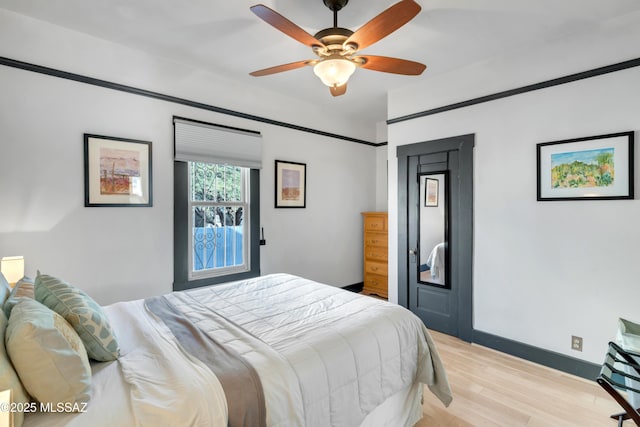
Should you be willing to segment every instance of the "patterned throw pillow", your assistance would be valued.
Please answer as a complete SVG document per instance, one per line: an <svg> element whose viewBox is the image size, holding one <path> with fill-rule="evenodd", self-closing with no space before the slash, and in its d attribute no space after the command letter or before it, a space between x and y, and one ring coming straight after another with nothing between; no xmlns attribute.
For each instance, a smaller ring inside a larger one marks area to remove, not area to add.
<svg viewBox="0 0 640 427"><path fill-rule="evenodd" d="M6 332L6 350L21 381L28 393L39 402L52 404L65 403L76 404L89 402L91 392L91 370L86 351L79 336L61 316L33 299L23 298L13 307Z"/></svg>
<svg viewBox="0 0 640 427"><path fill-rule="evenodd" d="M83 291L57 278L38 273L35 282L35 299L62 316L76 331L82 340L90 358L99 361L109 361L116 360L119 354L119 350L116 338L106 315L98 304Z"/></svg>

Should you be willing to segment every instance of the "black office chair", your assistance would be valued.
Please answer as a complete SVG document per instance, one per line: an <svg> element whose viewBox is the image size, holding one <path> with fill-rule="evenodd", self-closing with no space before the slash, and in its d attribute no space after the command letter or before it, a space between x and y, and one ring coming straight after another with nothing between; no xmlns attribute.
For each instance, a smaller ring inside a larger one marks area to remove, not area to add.
<svg viewBox="0 0 640 427"><path fill-rule="evenodd" d="M640 366L634 357L640 359L640 354L624 350L615 343L610 342L608 351L605 358L600 374L596 380L622 407L625 412L612 415L611 418L618 420L618 427L622 426L625 420L630 419L634 421L637 426L640 426L640 414L639 409L632 406L627 399L626 394L623 394L619 391L640 393L640 390L629 386L625 380L628 379L640 382ZM624 369L628 367L632 369Z"/></svg>

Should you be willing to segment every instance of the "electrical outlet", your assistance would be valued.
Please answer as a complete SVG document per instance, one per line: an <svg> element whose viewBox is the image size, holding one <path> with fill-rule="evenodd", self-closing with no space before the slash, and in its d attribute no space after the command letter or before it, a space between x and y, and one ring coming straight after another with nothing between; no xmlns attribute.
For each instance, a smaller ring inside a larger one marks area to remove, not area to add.
<svg viewBox="0 0 640 427"><path fill-rule="evenodd" d="M576 336L572 336L571 347L574 350L578 351L582 351L583 347L583 338L581 337Z"/></svg>

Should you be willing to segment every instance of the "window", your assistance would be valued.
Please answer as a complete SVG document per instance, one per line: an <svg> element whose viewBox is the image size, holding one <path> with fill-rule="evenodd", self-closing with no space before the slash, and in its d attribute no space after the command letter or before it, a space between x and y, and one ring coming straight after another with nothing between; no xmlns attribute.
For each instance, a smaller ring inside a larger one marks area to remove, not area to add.
<svg viewBox="0 0 640 427"><path fill-rule="evenodd" d="M174 290L181 290L218 283L258 276L260 263L259 238L260 199L259 190L259 169L261 165L261 139L259 133L221 126L174 117L174 134L175 146L174 171Z"/></svg>
<svg viewBox="0 0 640 427"><path fill-rule="evenodd" d="M249 212L249 190L247 185L249 177L249 169L235 166L197 162L189 162L189 198L188 209L190 213L190 227L191 231L189 248L190 263L189 279L217 276L248 271L250 265L249 258L250 234L247 225L250 219L245 217Z"/></svg>

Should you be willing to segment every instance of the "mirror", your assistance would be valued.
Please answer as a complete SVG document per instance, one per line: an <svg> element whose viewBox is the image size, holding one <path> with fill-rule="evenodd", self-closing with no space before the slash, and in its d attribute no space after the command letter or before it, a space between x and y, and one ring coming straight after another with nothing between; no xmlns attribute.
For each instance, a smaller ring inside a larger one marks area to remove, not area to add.
<svg viewBox="0 0 640 427"><path fill-rule="evenodd" d="M420 188L419 247L418 282L445 287L449 287L448 217L448 193L447 184L448 172L444 171L420 175Z"/></svg>

